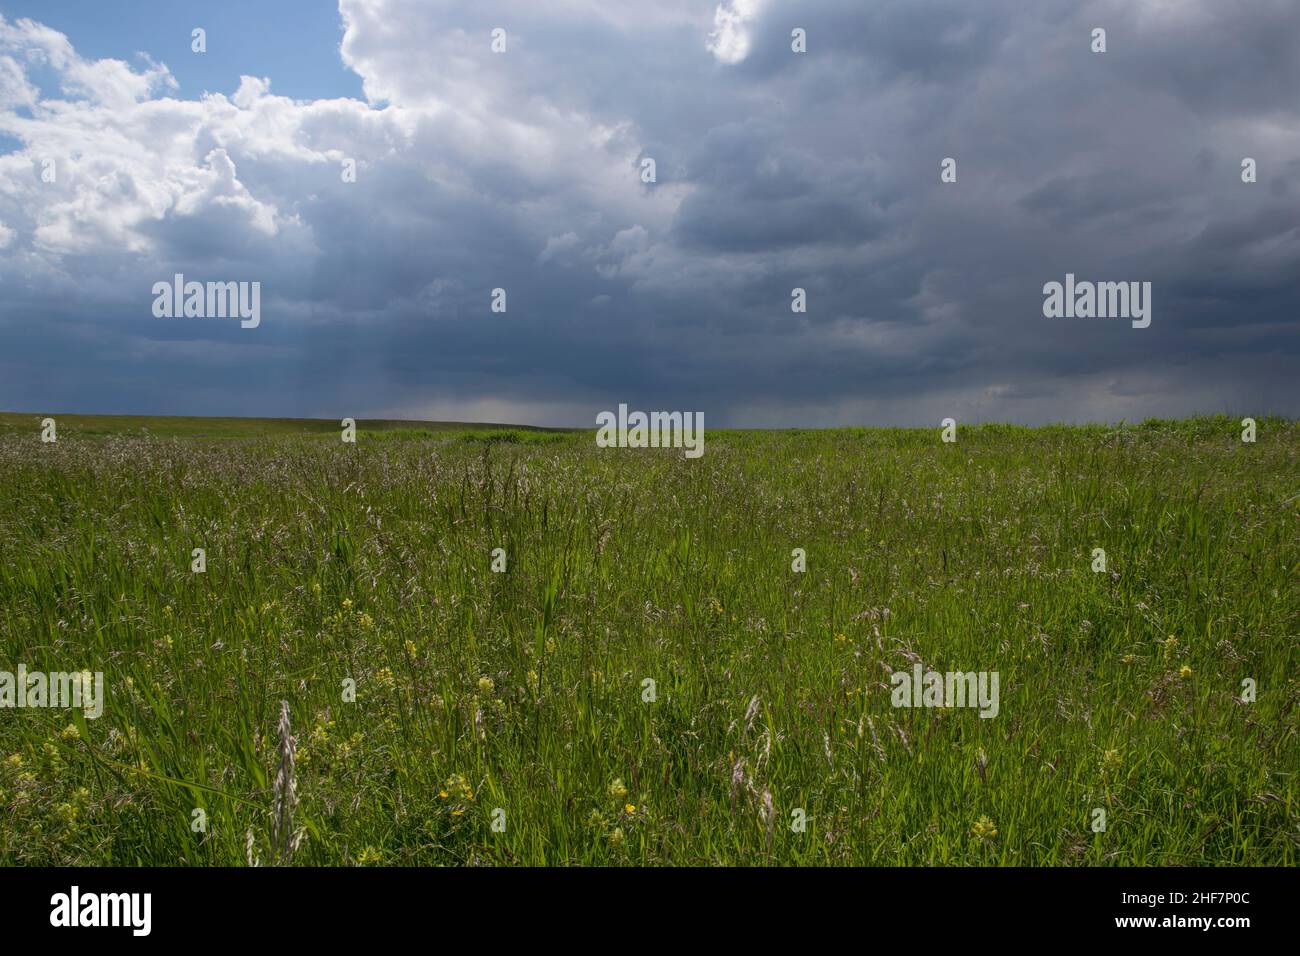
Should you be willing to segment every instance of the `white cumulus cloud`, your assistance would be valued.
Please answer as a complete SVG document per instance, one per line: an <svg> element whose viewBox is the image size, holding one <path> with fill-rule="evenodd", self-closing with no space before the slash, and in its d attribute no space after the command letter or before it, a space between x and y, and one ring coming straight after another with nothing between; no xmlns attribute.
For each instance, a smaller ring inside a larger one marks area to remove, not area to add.
<svg viewBox="0 0 1300 956"><path fill-rule="evenodd" d="M767 0L729 0L716 8L714 18L714 30L709 36L707 48L719 61L729 64L738 64L748 56L752 46L752 26L767 4Z"/></svg>

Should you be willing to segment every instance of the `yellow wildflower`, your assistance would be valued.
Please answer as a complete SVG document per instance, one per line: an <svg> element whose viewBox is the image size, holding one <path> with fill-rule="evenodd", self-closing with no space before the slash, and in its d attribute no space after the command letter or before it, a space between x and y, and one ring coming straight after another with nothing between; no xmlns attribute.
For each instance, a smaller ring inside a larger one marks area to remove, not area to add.
<svg viewBox="0 0 1300 956"><path fill-rule="evenodd" d="M366 846L356 860L358 866L376 865L382 862L382 855L380 851L370 846Z"/></svg>
<svg viewBox="0 0 1300 956"><path fill-rule="evenodd" d="M442 793L454 796L459 799L469 800L473 800L473 792L466 778L460 774L453 774L446 782Z"/></svg>

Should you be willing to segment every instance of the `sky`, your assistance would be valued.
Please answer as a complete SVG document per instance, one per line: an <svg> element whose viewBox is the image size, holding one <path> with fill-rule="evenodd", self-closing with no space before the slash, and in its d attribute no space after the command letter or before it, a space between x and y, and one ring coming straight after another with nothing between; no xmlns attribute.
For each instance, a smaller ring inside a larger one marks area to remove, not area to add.
<svg viewBox="0 0 1300 956"><path fill-rule="evenodd" d="M220 3L0 0L0 409L33 412L441 419L593 427L598 412L618 408L702 412L709 427L936 425L941 421L1116 421L1204 413L1300 415L1300 3L1288 0L766 0L474 0L230 0ZM1044 315L1045 284L1081 281L1150 283L1150 322ZM158 315L154 285L185 281L259 283L260 320ZM803 289L806 311L793 311L792 289Z"/></svg>

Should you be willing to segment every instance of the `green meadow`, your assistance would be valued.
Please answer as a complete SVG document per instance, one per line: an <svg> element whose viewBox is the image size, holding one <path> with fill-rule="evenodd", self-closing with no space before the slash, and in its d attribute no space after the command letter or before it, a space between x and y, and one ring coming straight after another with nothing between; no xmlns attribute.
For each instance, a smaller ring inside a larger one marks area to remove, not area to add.
<svg viewBox="0 0 1300 956"><path fill-rule="evenodd" d="M671 450L596 448L593 434L436 423L358 422L356 444L342 443L338 422L57 416L57 442L41 442L41 414L0 415L0 672L102 672L102 715L52 706L0 708L0 863L27 865L1295 865L1300 854L1300 600L1300 422L1260 418L1256 442L1242 442L1240 419L1223 417L1075 427L959 426L956 443L940 442L940 428L707 432L703 458ZM894 707L891 674L923 670L998 673L999 707Z"/></svg>

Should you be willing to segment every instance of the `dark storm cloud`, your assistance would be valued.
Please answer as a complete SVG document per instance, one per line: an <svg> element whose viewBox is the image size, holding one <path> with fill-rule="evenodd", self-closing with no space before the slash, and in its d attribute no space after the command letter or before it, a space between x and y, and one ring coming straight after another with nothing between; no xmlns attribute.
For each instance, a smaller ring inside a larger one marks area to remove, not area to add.
<svg viewBox="0 0 1300 956"><path fill-rule="evenodd" d="M252 84L223 102L167 107L138 127L193 134L187 168L163 170L129 154L115 177L100 169L92 191L53 207L29 189L0 192L0 221L15 234L0 251L2 404L15 408L265 414L398 414L584 425L618 403L705 411L711 424L935 423L945 415L1030 421L1221 411L1298 413L1300 332L1300 9L1289 3L878 2L739 3L731 47L706 48L714 8L681 2L652 9L483 3L468 12L398 0L343 0L351 28L343 49L374 102L295 104ZM256 332L151 319L147 288L177 270L198 278L262 278L265 320ZM1069 273L1088 280L1152 281L1155 314L1148 330L1124 321L1044 319L1042 286ZM0 129L36 150L90 136L48 120L37 134L14 118ZM511 29L512 50L494 59L483 38L497 24ZM357 183L340 183L341 157L360 160ZM121 240L72 249L89 229ZM1093 27L1107 28L1108 53L1088 50ZM957 183L939 183L941 159L957 159ZM1260 181L1242 184L1240 160L1255 157ZM642 158L655 158L659 182L639 183ZM508 313L488 311L493 288L507 289ZM808 54L790 52L790 30L807 30ZM792 288L808 291L808 314L790 312ZM121 208L145 210L122 226Z"/></svg>

